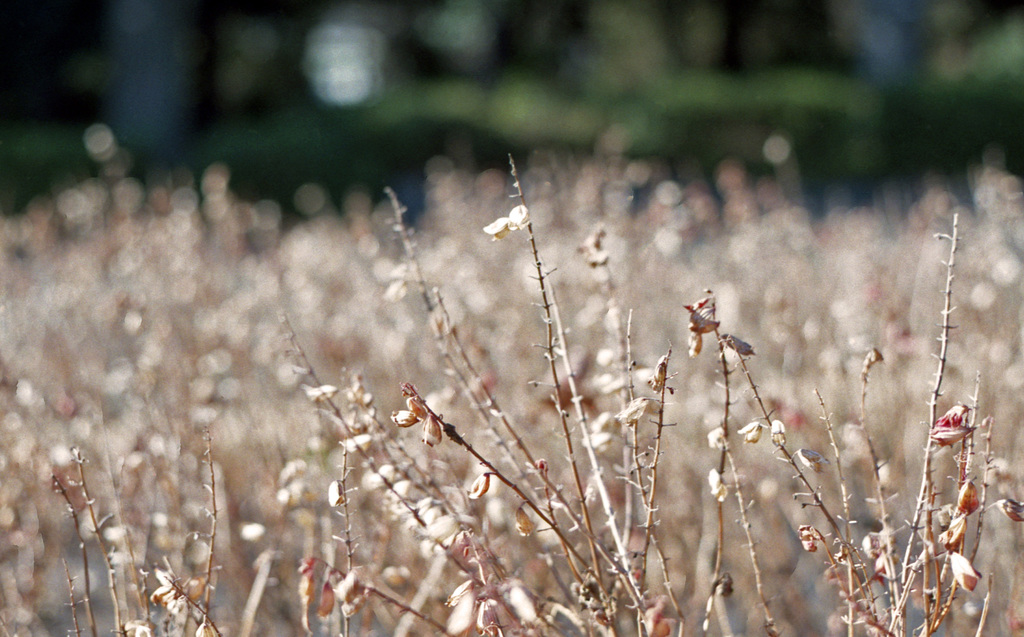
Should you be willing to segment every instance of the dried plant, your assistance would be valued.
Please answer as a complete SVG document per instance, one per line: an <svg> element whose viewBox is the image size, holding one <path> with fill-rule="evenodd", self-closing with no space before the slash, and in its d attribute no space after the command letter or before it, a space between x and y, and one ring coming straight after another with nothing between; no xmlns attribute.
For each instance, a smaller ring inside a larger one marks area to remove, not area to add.
<svg viewBox="0 0 1024 637"><path fill-rule="evenodd" d="M381 205L353 194L342 218L315 218L285 228L277 204L238 200L225 167L212 166L197 185L182 175L143 185L112 164L103 175L35 200L23 216L0 219L0 468L0 625L9 634L217 635L222 634L462 635L949 634L1010 633L1024 625L1018 526L1024 518L1014 427L1024 415L1019 311L1024 306L1021 180L989 166L972 175L972 202L933 185L900 216L876 210L834 210L820 220L725 165L721 188L677 181L657 162L536 157L528 167L469 174L437 160L427 169L427 213L414 225L394 192Z"/></svg>

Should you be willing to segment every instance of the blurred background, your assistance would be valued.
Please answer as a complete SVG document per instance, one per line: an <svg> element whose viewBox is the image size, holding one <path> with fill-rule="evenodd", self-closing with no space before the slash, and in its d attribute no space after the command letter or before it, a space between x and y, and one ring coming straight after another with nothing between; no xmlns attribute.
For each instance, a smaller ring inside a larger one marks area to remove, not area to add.
<svg viewBox="0 0 1024 637"><path fill-rule="evenodd" d="M737 158L751 170L787 176L804 194L840 184L853 193L932 172L956 177L984 159L1024 173L1024 10L1008 0L468 0L357 2L328 0L6 0L0 20L0 211L17 213L31 197L91 175L117 151L125 169L143 178L183 169L196 175L212 162L225 162L232 170L232 184L244 197L274 197L290 212L311 212L324 197L337 202L355 189L377 196L388 183L415 207L425 163L440 153L468 169L507 164L507 154L546 149L578 153L661 157L680 177L708 175L723 158Z"/></svg>

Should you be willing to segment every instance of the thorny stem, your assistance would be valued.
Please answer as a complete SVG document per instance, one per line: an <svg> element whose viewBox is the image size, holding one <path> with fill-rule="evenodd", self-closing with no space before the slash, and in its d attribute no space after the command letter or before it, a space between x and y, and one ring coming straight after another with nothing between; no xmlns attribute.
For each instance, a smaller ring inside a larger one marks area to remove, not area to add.
<svg viewBox="0 0 1024 637"><path fill-rule="evenodd" d="M71 611L75 633L76 637L81 637L81 628L79 624L74 593L73 579L71 576L66 559L61 558L64 567L70 600L69 605Z"/></svg>
<svg viewBox="0 0 1024 637"><path fill-rule="evenodd" d="M814 393L818 400L822 413L821 419L826 427L832 449L838 477L843 508L845 538L850 542L852 538L851 531L849 502L850 496L847 490L845 478L843 472L841 459L830 416L825 406L824 401L819 391L815 388ZM846 618L848 637L854 637L854 622L855 600L851 594L847 599L848 609L848 614ZM852 591L855 585L854 576L854 565L852 560L846 560L848 590ZM873 596L869 601L874 609L874 601Z"/></svg>
<svg viewBox="0 0 1024 637"><path fill-rule="evenodd" d="M723 438L722 458L727 459L733 478L735 493L741 517L741 524L747 541L747 545L755 579L755 587L759 597L765 618L764 628L769 635L776 635L775 622L764 589L759 561L756 551L754 539L751 530L751 525L746 512L747 508L741 485L740 477L736 466L727 434ZM720 361L727 366L725 351L725 345L717 328L714 332L719 350ZM727 431L727 417L723 422L723 430ZM742 361L742 356L738 356Z"/></svg>
<svg viewBox="0 0 1024 637"><path fill-rule="evenodd" d="M718 343L719 362L722 368L722 383L724 395L722 423L722 447L717 471L719 476L723 475L726 462L726 451L728 443L731 394L729 379L731 372L726 359L725 350L721 342L717 328L714 332ZM712 577L712 586L706 606L704 625L705 632L709 625L718 583L722 575L722 571L724 544L724 526L723 501L716 497L717 517L717 539L714 570ZM712 300L712 315L715 310L715 304Z"/></svg>
<svg viewBox="0 0 1024 637"><path fill-rule="evenodd" d="M898 583L894 575L896 571L892 551L891 541L893 537L893 533L880 471L882 464L877 452L871 435L867 428L866 400L870 368L882 360L881 354L876 350L871 350L865 359L861 374L860 421L862 431L867 443L872 465L872 474L875 491L875 499L879 508L879 521L881 525L881 548L885 561L886 575L885 580L889 607L893 605L898 597L897 587Z"/></svg>
<svg viewBox="0 0 1024 637"><path fill-rule="evenodd" d="M859 549L850 542L848 537L844 535L837 521L821 497L819 490L812 485L804 472L784 444L773 443L778 451L782 453L785 460L796 473L796 478L803 484L812 500L811 505L817 508L822 512L838 541L846 553L848 559L856 559L858 564L858 571L865 572L865 566ZM745 359L739 356L740 366L753 393L755 400L766 423L771 424L771 417L763 401L758 388L751 375ZM856 580L857 588L861 590L866 599L871 598L865 590L865 583L868 578L862 575Z"/></svg>
<svg viewBox="0 0 1024 637"><path fill-rule="evenodd" d="M530 467L537 468L539 463L482 379L468 355L453 325L441 294L435 288L433 299L430 294L417 257L410 230L403 221L405 208L398 200L394 192L389 187L386 191L391 201L396 218L396 228L402 240L403 248L413 267L428 312L435 316L436 335L439 347L448 364L449 369L453 370L484 423L492 432L496 441L510 459L510 464L517 469L520 479L526 475L515 461L503 438L492 428L489 416L494 415L501 423L527 461ZM576 525L580 523L557 487L548 480L546 473L537 471L541 476L547 496L549 520L554 528L559 524L550 501L552 491ZM577 582L582 582L583 578L576 564L574 557L579 560L564 535L557 534L568 564ZM472 386L455 361L445 343L445 334L449 337L456 353L483 396L483 400L478 399Z"/></svg>
<svg viewBox="0 0 1024 637"><path fill-rule="evenodd" d="M517 469L521 477L525 474L513 457L503 437L494 429L489 416L491 408L500 413L500 419L532 466L536 463L525 445L505 418L474 365L469 358L437 288L430 289L420 265L412 235L412 230L405 224L404 217L406 210L390 187L384 190L390 200L395 217L395 231L399 235L406 258L410 264L424 304L433 322L432 329L438 348L445 360L447 367L454 374L467 397L476 409L483 423L492 433L495 441L509 459L509 464ZM452 348L463 365L458 365L452 353ZM477 390L485 396L484 400L478 399ZM463 367L476 385L475 390ZM451 341L451 348L446 344Z"/></svg>
<svg viewBox="0 0 1024 637"><path fill-rule="evenodd" d="M213 587L213 574L214 552L218 518L218 507L216 495L216 483L212 449L212 435L208 425L203 433L206 443L206 449L205 453L209 469L210 481L209 489L211 497L211 525L209 551L206 567L206 576L203 605L208 613L210 609L210 598Z"/></svg>
<svg viewBox="0 0 1024 637"><path fill-rule="evenodd" d="M123 626L120 605L116 587L116 571L110 560L109 552L100 531L110 517L98 521L94 505L94 500L89 493L84 470L85 461L78 448L73 448L72 453L73 459L78 469L79 477L79 484L81 485L93 533L95 535L108 576L108 586L114 610L116 626Z"/></svg>
<svg viewBox="0 0 1024 637"><path fill-rule="evenodd" d="M83 601L85 605L88 623L93 637L97 637L97 628L92 606L91 597L89 593L91 587L88 560L88 555L84 538L82 534L79 518L66 488L56 474L52 474L53 483L65 501L72 519L79 542L82 558L84 585Z"/></svg>
<svg viewBox="0 0 1024 637"><path fill-rule="evenodd" d="M646 514L644 525L645 532L643 549L641 553L640 582L642 586L646 577L648 558L648 549L652 541L654 533L656 506L655 506L658 482L658 470L661 453L662 435L664 427L665 399L669 378L667 370L672 351L670 345L664 359L664 370L659 370L655 373L664 373L665 378L660 389L653 456L648 474L650 485L649 490L644 489L638 456L636 462L637 480L643 497Z"/></svg>
<svg viewBox="0 0 1024 637"><path fill-rule="evenodd" d="M601 467L592 445L586 416L582 408L582 397L578 391L573 370L568 358L566 333L561 321L558 305L553 293L549 294L546 275L538 250L532 221L527 221L527 230L542 299L546 337L545 348L554 387L553 397L558 414L582 511L593 561L597 565L597 548L591 519L569 429L568 414L562 403L560 395L561 383L556 361L559 355L554 344L559 343L566 378L585 448L592 467L593 481L607 516L607 526L615 542L620 562L616 569L627 590L636 603L640 604L641 597L636 584L628 573L629 564L625 547L615 521L615 516L602 475ZM510 168L520 202L526 207L525 199L514 161L510 155ZM598 586L603 586L598 578Z"/></svg>
<svg viewBox="0 0 1024 637"><path fill-rule="evenodd" d="M933 444L932 438L929 434L925 448L921 482L914 514L910 527L911 533L902 561L903 569L900 579L902 594L896 605L890 627L893 630L906 622L906 607L911 589L911 580L914 575L915 565L909 560L917 541L917 535L920 530L921 519L927 512L929 528L931 524L931 510L929 506L930 494L933 488L931 460ZM952 285L954 278L955 257L959 239L958 230L958 213L954 213L952 222L953 228L951 234L938 236L950 240L949 258L946 262L946 275L943 306L939 340L940 345L933 385L928 402L929 412L928 424L929 430L937 420L938 403L947 360L950 332L953 328L949 320L953 311L952 300Z"/></svg>

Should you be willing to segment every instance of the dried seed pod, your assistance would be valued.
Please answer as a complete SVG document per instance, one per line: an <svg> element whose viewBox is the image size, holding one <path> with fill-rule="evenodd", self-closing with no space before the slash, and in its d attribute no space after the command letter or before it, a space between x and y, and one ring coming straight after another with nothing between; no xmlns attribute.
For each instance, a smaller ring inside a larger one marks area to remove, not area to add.
<svg viewBox="0 0 1024 637"><path fill-rule="evenodd" d="M521 583L517 582L510 587L507 594L508 604L520 621L524 623L532 623L537 621L538 617L535 604L533 598Z"/></svg>
<svg viewBox="0 0 1024 637"><path fill-rule="evenodd" d="M785 446L786 442L786 429L784 423L780 420L773 420L771 424L771 439L774 444L778 446Z"/></svg>
<svg viewBox="0 0 1024 637"><path fill-rule="evenodd" d="M431 413L423 422L422 439L425 444L432 447L442 441L442 427L439 419Z"/></svg>
<svg viewBox="0 0 1024 637"><path fill-rule="evenodd" d="M522 536L527 536L531 534L534 529L534 524L525 509L525 505L521 505L516 509L515 516L515 524L517 532Z"/></svg>
<svg viewBox="0 0 1024 637"><path fill-rule="evenodd" d="M328 491L328 502L331 507L338 507L345 503L346 497L345 486L342 480L335 480L330 483Z"/></svg>
<svg viewBox="0 0 1024 637"><path fill-rule="evenodd" d="M965 515L969 515L975 511L980 506L980 502L976 486L974 485L973 481L967 481L962 485L958 494L958 498L957 507L959 511Z"/></svg>
<svg viewBox="0 0 1024 637"><path fill-rule="evenodd" d="M759 442L764 426L757 421L753 421L737 431L739 435L743 436L744 442L753 444Z"/></svg>
<svg viewBox="0 0 1024 637"><path fill-rule="evenodd" d="M210 621L204 619L204 620L196 630L195 637L217 637L218 633L214 628L209 622Z"/></svg>
<svg viewBox="0 0 1024 637"><path fill-rule="evenodd" d="M960 514L952 519L949 526L939 537L939 541L948 551L957 551L962 548L963 542L967 527L967 520L965 514Z"/></svg>
<svg viewBox="0 0 1024 637"><path fill-rule="evenodd" d="M359 611L365 603L367 595L367 591L360 580L357 569L351 569L338 586L336 593L342 600L342 612L346 617L350 617Z"/></svg>
<svg viewBox="0 0 1024 637"><path fill-rule="evenodd" d="M648 381L648 383L654 392L662 392L665 386L667 374L667 367L669 355L665 354L660 357L656 365L654 373Z"/></svg>
<svg viewBox="0 0 1024 637"><path fill-rule="evenodd" d="M690 358L694 358L699 355L702 349L702 338L701 333L694 331L690 331L688 334L688 354Z"/></svg>
<svg viewBox="0 0 1024 637"><path fill-rule="evenodd" d="M490 484L490 478L492 474L489 472L485 472L476 478L470 488L468 496L471 499L479 499L488 492Z"/></svg>
<svg viewBox="0 0 1024 637"><path fill-rule="evenodd" d="M715 306L711 297L707 297L690 306L683 307L690 312L688 330L698 334L706 334L715 331L719 325L719 321L714 320L715 310Z"/></svg>
<svg viewBox="0 0 1024 637"><path fill-rule="evenodd" d="M1024 521L1024 504L1015 500L1009 499L1001 499L996 503L1005 516L1013 521L1018 522Z"/></svg>
<svg viewBox="0 0 1024 637"><path fill-rule="evenodd" d="M398 426L404 428L412 426L420 422L421 418L412 411L410 410L400 410L392 412L391 420Z"/></svg>

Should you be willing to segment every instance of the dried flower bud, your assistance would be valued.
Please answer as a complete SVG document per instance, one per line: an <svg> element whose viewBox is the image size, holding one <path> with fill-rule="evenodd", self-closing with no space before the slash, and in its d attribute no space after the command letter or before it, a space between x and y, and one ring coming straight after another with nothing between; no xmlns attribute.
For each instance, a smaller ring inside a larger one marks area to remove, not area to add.
<svg viewBox="0 0 1024 637"><path fill-rule="evenodd" d="M1009 499L1001 499L996 503L1004 514L1007 517L1013 521L1018 522L1024 521L1024 504L1015 500Z"/></svg>
<svg viewBox="0 0 1024 637"><path fill-rule="evenodd" d="M739 435L743 436L744 442L753 444L759 442L764 426L757 421L753 421L737 431Z"/></svg>
<svg viewBox="0 0 1024 637"><path fill-rule="evenodd" d="M406 397L407 409L415 415L418 420L424 418L428 415L429 410L424 399L414 392L413 394ZM412 391L415 392L414 388Z"/></svg>
<svg viewBox="0 0 1024 637"><path fill-rule="evenodd" d="M723 502L727 495L727 488L723 481L720 473L715 469L711 469L708 476L708 481L711 489L711 493L719 502Z"/></svg>
<svg viewBox="0 0 1024 637"><path fill-rule="evenodd" d="M707 435L708 444L710 448L720 450L725 448L726 442L726 437L724 427L719 426L709 432Z"/></svg>
<svg viewBox="0 0 1024 637"><path fill-rule="evenodd" d="M489 491L491 472L485 472L476 478L471 486L468 496L471 499L478 499L487 493Z"/></svg>
<svg viewBox="0 0 1024 637"><path fill-rule="evenodd" d="M431 521L427 526L426 531L428 536L439 543L443 546L447 546L458 533L460 529L458 521L453 516L447 515L442 515Z"/></svg>
<svg viewBox="0 0 1024 637"><path fill-rule="evenodd" d="M691 331L688 334L688 354L690 358L694 358L699 355L702 349L702 337L699 332Z"/></svg>
<svg viewBox="0 0 1024 637"><path fill-rule="evenodd" d="M785 446L786 442L785 427L784 423L780 420L773 420L771 424L771 439L774 444L778 446Z"/></svg>
<svg viewBox="0 0 1024 637"><path fill-rule="evenodd" d="M866 356L863 364L861 373L862 377L866 377L871 367L876 364L883 361L884 359L880 351L876 348L872 348Z"/></svg>
<svg viewBox="0 0 1024 637"><path fill-rule="evenodd" d="M819 540L820 536L819 532L810 525L800 525L798 531L799 537L804 550L808 552L817 552L817 541Z"/></svg>
<svg viewBox="0 0 1024 637"><path fill-rule="evenodd" d="M329 581L324 583L321 592L320 601L317 608L317 615L320 619L324 619L328 617L334 609L335 601L335 592Z"/></svg>
<svg viewBox="0 0 1024 637"><path fill-rule="evenodd" d="M952 519L947 529L939 537L939 541L948 551L958 551L962 548L963 542L967 527L967 522L966 515L959 514Z"/></svg>
<svg viewBox="0 0 1024 637"><path fill-rule="evenodd" d="M742 357L754 356L755 354L753 347L744 341L730 334L723 334L721 337L721 342L727 347L731 349L737 354Z"/></svg>
<svg viewBox="0 0 1024 637"><path fill-rule="evenodd" d="M508 217L501 217L483 228L484 232L492 236L492 240L499 240L507 236L513 228Z"/></svg>
<svg viewBox="0 0 1024 637"><path fill-rule="evenodd" d="M536 461L535 465L537 469L541 474L541 475L546 477L548 472L548 464L546 459L541 458Z"/></svg>
<svg viewBox="0 0 1024 637"><path fill-rule="evenodd" d="M968 559L958 552L949 552L949 557L951 570L956 581L961 587L969 591L973 591L981 577L981 575L973 566Z"/></svg>
<svg viewBox="0 0 1024 637"><path fill-rule="evenodd" d="M330 483L328 491L328 502L331 507L338 507L345 503L346 497L345 486L342 480L335 480Z"/></svg>
<svg viewBox="0 0 1024 637"><path fill-rule="evenodd" d="M439 419L431 413L423 422L422 441L427 445L432 447L441 442L442 436L442 427Z"/></svg>
<svg viewBox="0 0 1024 637"><path fill-rule="evenodd" d="M802 462L816 473L820 473L824 470L824 466L831 463L819 453L809 449L799 449L796 455Z"/></svg>
<svg viewBox="0 0 1024 637"><path fill-rule="evenodd" d="M972 481L967 481L962 485L958 494L958 498L957 507L959 511L965 515L969 515L975 511L980 505L977 489Z"/></svg>
<svg viewBox="0 0 1024 637"><path fill-rule="evenodd" d="M415 413L410 410L400 410L392 412L391 420L398 426L404 428L412 426L420 422L420 418Z"/></svg>
<svg viewBox="0 0 1024 637"><path fill-rule="evenodd" d="M216 637L218 634L214 628L209 622L210 621L204 619L201 625L197 628L195 633L195 637Z"/></svg>
<svg viewBox="0 0 1024 637"><path fill-rule="evenodd" d="M302 387L307 397L315 403L319 403L327 401L338 393L338 388L331 385L322 385L315 387L304 385Z"/></svg>
<svg viewBox="0 0 1024 637"><path fill-rule="evenodd" d="M632 400L625 408L616 415L616 420L622 424L628 426L636 426L642 416L646 413L651 402L649 398L637 397Z"/></svg>
<svg viewBox="0 0 1024 637"><path fill-rule="evenodd" d="M661 392L665 387L667 372L667 366L669 358L668 353L660 357L656 365L654 373L648 381L648 383L654 392Z"/></svg>
<svg viewBox="0 0 1024 637"><path fill-rule="evenodd" d="M522 536L527 536L531 534L534 529L534 524L525 509L525 505L520 505L515 512L515 524L517 532Z"/></svg>
<svg viewBox="0 0 1024 637"><path fill-rule="evenodd" d="M528 208L524 205L521 204L514 207L510 212L508 216L508 224L511 229L525 229L530 222L530 218Z"/></svg>
<svg viewBox="0 0 1024 637"><path fill-rule="evenodd" d="M949 446L961 440L969 433L973 431L973 427L967 426L966 417L970 408L962 404L952 406L949 411L935 422L931 428L930 435L931 440L940 446Z"/></svg>

